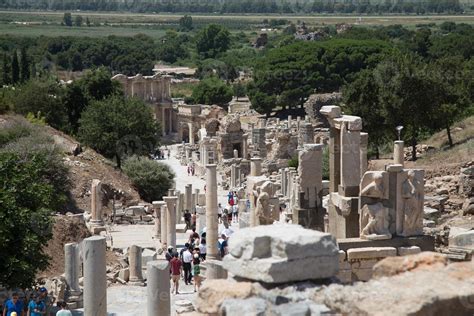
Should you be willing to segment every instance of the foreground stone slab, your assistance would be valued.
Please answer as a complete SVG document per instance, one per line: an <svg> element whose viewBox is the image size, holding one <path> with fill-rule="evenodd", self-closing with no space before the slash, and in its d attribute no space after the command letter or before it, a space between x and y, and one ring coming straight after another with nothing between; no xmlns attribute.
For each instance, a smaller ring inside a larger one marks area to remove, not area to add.
<svg viewBox="0 0 474 316"><path fill-rule="evenodd" d="M329 234L303 228L297 225L274 225L270 226L261 226L243 229L235 233L229 241L230 254L223 258L224 268L237 277L267 283L280 283L328 278L333 276L338 272L339 256L339 250L335 238Z"/></svg>
<svg viewBox="0 0 474 316"><path fill-rule="evenodd" d="M379 258L383 258L397 255L397 249L393 247L369 247L365 248L361 248L349 249L347 252L347 256L348 260L366 259Z"/></svg>
<svg viewBox="0 0 474 316"><path fill-rule="evenodd" d="M315 293L314 300L318 303L327 305L334 313L353 315L382 315L387 316L396 315L472 315L474 308L474 265L470 262L448 264L438 269L403 273L392 277L386 277L364 283L358 283L352 286L331 285L321 291Z"/></svg>

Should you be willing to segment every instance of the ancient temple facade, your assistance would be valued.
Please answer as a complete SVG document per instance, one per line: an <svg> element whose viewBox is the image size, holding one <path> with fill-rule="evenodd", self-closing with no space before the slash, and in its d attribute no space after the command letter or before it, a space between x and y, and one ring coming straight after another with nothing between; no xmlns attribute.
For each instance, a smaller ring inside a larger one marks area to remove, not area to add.
<svg viewBox="0 0 474 316"><path fill-rule="evenodd" d="M144 101L152 106L155 119L159 122L162 128L162 136L171 136L177 133L179 128L178 125L177 112L173 108L170 90L171 76L158 74L151 76L144 76L140 74L129 77L123 74L119 74L112 77L113 80L117 80L122 86L125 96L130 97L136 97Z"/></svg>

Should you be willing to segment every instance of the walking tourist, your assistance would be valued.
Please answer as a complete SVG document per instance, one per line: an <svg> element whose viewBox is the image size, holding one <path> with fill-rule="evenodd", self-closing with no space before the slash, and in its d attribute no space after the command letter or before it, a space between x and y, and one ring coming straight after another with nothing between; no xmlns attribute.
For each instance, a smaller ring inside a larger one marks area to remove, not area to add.
<svg viewBox="0 0 474 316"><path fill-rule="evenodd" d="M173 283L172 293L173 292L175 292L175 294L179 294L179 280L181 275L182 263L180 259L178 258L178 254L176 251L173 255L173 259L170 261L171 269L171 276Z"/></svg>
<svg viewBox="0 0 474 316"><path fill-rule="evenodd" d="M200 263L199 254L195 254L193 260L192 270L192 274L194 278L194 292L195 292L200 289L201 283L200 267Z"/></svg>
<svg viewBox="0 0 474 316"><path fill-rule="evenodd" d="M192 280L191 267L193 257L192 252L192 248L188 243L188 248L184 250L183 255L183 263L184 277L185 285L192 284Z"/></svg>
<svg viewBox="0 0 474 316"><path fill-rule="evenodd" d="M16 292L14 292L9 300L6 301L5 306L3 312L3 316L14 316L13 312L14 313L18 316L24 316L24 306L23 301L19 299L19 294Z"/></svg>

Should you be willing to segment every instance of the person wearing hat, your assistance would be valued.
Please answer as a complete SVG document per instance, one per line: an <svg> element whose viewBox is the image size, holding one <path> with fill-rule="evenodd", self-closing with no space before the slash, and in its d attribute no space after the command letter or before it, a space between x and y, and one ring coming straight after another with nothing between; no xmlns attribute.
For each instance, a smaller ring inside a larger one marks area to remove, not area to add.
<svg viewBox="0 0 474 316"><path fill-rule="evenodd" d="M40 298L43 302L45 306L45 315L49 315L50 313L50 311L54 303L55 299L52 297L48 296L48 290L45 288L47 287L41 287L39 290L39 294Z"/></svg>
<svg viewBox="0 0 474 316"><path fill-rule="evenodd" d="M195 253L193 256L192 271L192 275L194 279L194 292L195 292L200 289L201 284L200 265L200 257L198 253Z"/></svg>
<svg viewBox="0 0 474 316"><path fill-rule="evenodd" d="M3 316L24 316L24 306L23 301L19 299L19 294L15 291L12 295L11 299L7 300L3 311Z"/></svg>
<svg viewBox="0 0 474 316"><path fill-rule="evenodd" d="M46 314L46 306L40 295L38 295L33 299L32 299L28 305L28 316L42 316Z"/></svg>

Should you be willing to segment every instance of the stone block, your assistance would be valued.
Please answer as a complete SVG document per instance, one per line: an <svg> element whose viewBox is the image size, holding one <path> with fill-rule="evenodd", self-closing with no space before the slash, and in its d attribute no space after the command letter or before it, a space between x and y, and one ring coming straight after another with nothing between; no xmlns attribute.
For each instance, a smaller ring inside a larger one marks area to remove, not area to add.
<svg viewBox="0 0 474 316"><path fill-rule="evenodd" d="M417 246L412 246L410 247L399 247L397 248L399 257L400 256L403 256L417 254L421 252L421 248Z"/></svg>
<svg viewBox="0 0 474 316"><path fill-rule="evenodd" d="M327 105L329 106L324 106L320 109L320 113L327 117L331 119L337 118L341 116L341 110L339 106L331 105Z"/></svg>
<svg viewBox="0 0 474 316"><path fill-rule="evenodd" d="M373 271L372 268L364 268L366 269L360 268L362 269L353 269L352 272L352 281L367 281L371 279L373 275Z"/></svg>
<svg viewBox="0 0 474 316"><path fill-rule="evenodd" d="M455 227L451 227L451 229L449 235L449 247L458 248L470 249L474 250L474 230L469 230L461 228Z"/></svg>
<svg viewBox="0 0 474 316"><path fill-rule="evenodd" d="M122 269L119 271L119 275L118 277L126 282L130 281L129 280L130 272L128 268L124 268L126 269Z"/></svg>
<svg viewBox="0 0 474 316"><path fill-rule="evenodd" d="M333 276L337 273L339 260L338 249L335 238L329 234L303 228L297 225L273 225L270 229L266 226L259 226L240 230L233 235L229 242L230 253L223 259L224 268L237 277L268 283L280 283L328 278Z"/></svg>
<svg viewBox="0 0 474 316"><path fill-rule="evenodd" d="M279 316L290 316L311 315L319 315L330 314L331 312L327 306L319 304L315 304L314 302L308 301L302 301L304 302L299 302L284 304L276 306L273 306L271 310L270 315Z"/></svg>
<svg viewBox="0 0 474 316"><path fill-rule="evenodd" d="M267 307L265 300L255 297L245 299L227 299L223 301L220 310L220 315L233 316L251 315L260 316L265 316Z"/></svg>
<svg viewBox="0 0 474 316"><path fill-rule="evenodd" d="M383 258L397 255L397 249L393 247L369 247L365 248L355 248L347 250L347 254L348 260L364 259Z"/></svg>
<svg viewBox="0 0 474 316"><path fill-rule="evenodd" d="M351 283L352 281L352 270L348 269L349 270L345 269L343 270L339 270L338 274L336 276L340 281L340 282L345 284L346 283Z"/></svg>

